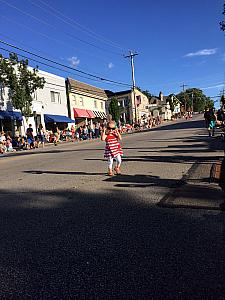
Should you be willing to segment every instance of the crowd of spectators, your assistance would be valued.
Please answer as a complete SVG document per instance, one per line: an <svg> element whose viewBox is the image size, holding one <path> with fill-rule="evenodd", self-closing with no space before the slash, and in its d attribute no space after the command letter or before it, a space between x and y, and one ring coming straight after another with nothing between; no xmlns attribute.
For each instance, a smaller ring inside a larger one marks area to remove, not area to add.
<svg viewBox="0 0 225 300"><path fill-rule="evenodd" d="M28 150L46 146L45 143L54 143L56 147L59 143L63 141L79 142L80 141L96 139L100 138L102 132L107 123L107 120L101 122L90 122L81 124L76 126L72 125L69 129L69 127L60 130L56 123L53 124L50 130L44 129L40 123L35 136L31 123L27 129L25 136L22 136L17 133L13 135L12 132L0 132L0 154L10 152ZM129 133L135 131L139 131L151 128L158 125L162 123L161 117L152 118L154 117L149 117L147 118L143 118L137 123L132 125L119 122L118 127L120 133Z"/></svg>

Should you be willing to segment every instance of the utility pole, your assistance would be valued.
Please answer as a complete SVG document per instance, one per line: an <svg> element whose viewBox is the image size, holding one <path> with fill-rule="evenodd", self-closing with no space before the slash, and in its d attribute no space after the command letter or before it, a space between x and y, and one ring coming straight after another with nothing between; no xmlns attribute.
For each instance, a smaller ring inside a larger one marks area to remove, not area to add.
<svg viewBox="0 0 225 300"><path fill-rule="evenodd" d="M137 52L133 53L132 51L128 51L131 53L128 55L123 57L128 58L130 58L131 62L132 78L132 83L133 97L135 112L135 122L136 124L138 120L137 119L137 107L136 103L135 90L135 83L134 66L134 56L138 55L138 53ZM132 114L133 116L133 112L132 110Z"/></svg>
<svg viewBox="0 0 225 300"><path fill-rule="evenodd" d="M189 85L184 84L179 87L182 87L184 93L185 90L185 87Z"/></svg>
<svg viewBox="0 0 225 300"><path fill-rule="evenodd" d="M183 90L183 94L185 90L185 87L187 87L187 85L185 84L181 85L180 88L181 86ZM186 101L187 103L186 95L184 95L185 104L184 102L185 106L185 114L186 112Z"/></svg>

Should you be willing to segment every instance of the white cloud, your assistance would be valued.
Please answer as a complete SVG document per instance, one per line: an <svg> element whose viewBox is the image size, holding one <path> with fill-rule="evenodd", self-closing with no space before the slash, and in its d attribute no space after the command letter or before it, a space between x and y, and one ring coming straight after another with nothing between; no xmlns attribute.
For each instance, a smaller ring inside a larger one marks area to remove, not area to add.
<svg viewBox="0 0 225 300"><path fill-rule="evenodd" d="M110 69L114 67L113 63L111 61L108 65L109 70Z"/></svg>
<svg viewBox="0 0 225 300"><path fill-rule="evenodd" d="M200 56L204 56L213 55L217 52L217 48L212 48L214 49L203 49L196 52L192 52L185 55L184 57L189 57Z"/></svg>
<svg viewBox="0 0 225 300"><path fill-rule="evenodd" d="M69 61L71 66L75 68L79 65L80 61L77 57L73 56L70 58L68 58L68 62Z"/></svg>

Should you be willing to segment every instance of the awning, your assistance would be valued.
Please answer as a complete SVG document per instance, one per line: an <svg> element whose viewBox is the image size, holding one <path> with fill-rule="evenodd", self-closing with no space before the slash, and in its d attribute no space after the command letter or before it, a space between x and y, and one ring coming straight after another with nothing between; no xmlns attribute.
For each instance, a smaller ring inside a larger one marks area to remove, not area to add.
<svg viewBox="0 0 225 300"><path fill-rule="evenodd" d="M0 119L9 119L22 121L23 119L22 114L20 112L12 111L0 111Z"/></svg>
<svg viewBox="0 0 225 300"><path fill-rule="evenodd" d="M100 112L102 116L102 119L106 119L107 117L107 116L105 112Z"/></svg>
<svg viewBox="0 0 225 300"><path fill-rule="evenodd" d="M17 120L22 121L23 119L22 114L19 112L14 111L10 111L9 113L11 117L15 120Z"/></svg>
<svg viewBox="0 0 225 300"><path fill-rule="evenodd" d="M94 114L96 118L104 119L108 118L107 117L105 112L96 111L93 111Z"/></svg>
<svg viewBox="0 0 225 300"><path fill-rule="evenodd" d="M0 111L0 119L3 119L10 118L9 114L7 113L9 112L4 111Z"/></svg>
<svg viewBox="0 0 225 300"><path fill-rule="evenodd" d="M74 123L75 121L68 117L67 116L57 115L44 114L44 119L45 123L49 123L53 122L60 123Z"/></svg>
<svg viewBox="0 0 225 300"><path fill-rule="evenodd" d="M83 118L90 118L89 114L88 114L87 110L83 109L76 108L72 109L74 110L74 117L76 118L80 118L78 117Z"/></svg>
<svg viewBox="0 0 225 300"><path fill-rule="evenodd" d="M87 110L88 115L89 113L89 118L95 118L95 116L93 112L91 110Z"/></svg>

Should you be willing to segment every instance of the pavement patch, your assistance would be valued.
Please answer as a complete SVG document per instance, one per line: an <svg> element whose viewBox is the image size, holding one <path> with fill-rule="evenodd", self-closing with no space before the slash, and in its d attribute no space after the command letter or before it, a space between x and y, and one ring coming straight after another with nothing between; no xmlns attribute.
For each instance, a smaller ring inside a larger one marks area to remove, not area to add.
<svg viewBox="0 0 225 300"><path fill-rule="evenodd" d="M212 163L195 163L189 170L187 174L183 176L180 185L162 199L157 205L161 207L174 208L185 208L215 210L221 210L221 207L224 202L225 198L224 193L217 184L213 183L209 183L210 170Z"/></svg>

